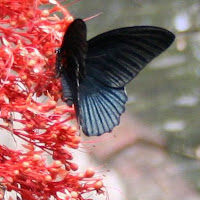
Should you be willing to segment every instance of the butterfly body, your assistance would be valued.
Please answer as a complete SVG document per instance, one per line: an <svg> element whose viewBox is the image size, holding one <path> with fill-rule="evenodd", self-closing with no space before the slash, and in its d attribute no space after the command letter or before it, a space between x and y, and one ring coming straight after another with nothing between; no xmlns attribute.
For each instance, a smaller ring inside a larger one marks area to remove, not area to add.
<svg viewBox="0 0 200 200"><path fill-rule="evenodd" d="M106 132L111 132L114 127L119 124L121 114L125 111L125 105L127 98L124 88L150 61L168 48L176 37L170 32L161 28L149 26L139 26L122 28L110 31L99 35L88 41L86 39L86 26L82 19L76 19L71 23L66 32L60 49L57 54L57 70L60 75L63 89L63 99L70 107L73 103L75 105L76 115L84 133L88 136L98 136Z"/></svg>
<svg viewBox="0 0 200 200"><path fill-rule="evenodd" d="M68 28L67 34L64 35L63 43L62 43L61 47L57 52L57 70L58 72L61 76L61 81L64 93L63 94L63 98L64 100L67 104L69 106L75 105L76 114L78 117L79 113L79 85L81 81L85 78L85 58L87 50L86 33L86 26L85 24L81 19L78 24L76 23L72 23ZM70 38L68 41L68 37ZM76 34L73 33L76 32Z"/></svg>

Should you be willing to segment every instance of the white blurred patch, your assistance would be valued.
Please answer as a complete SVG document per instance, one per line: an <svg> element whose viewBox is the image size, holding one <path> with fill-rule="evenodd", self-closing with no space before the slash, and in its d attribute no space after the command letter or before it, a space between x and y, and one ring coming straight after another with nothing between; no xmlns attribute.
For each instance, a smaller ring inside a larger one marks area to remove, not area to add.
<svg viewBox="0 0 200 200"><path fill-rule="evenodd" d="M163 129L166 131L174 132L181 131L185 128L185 122L180 120L176 120L172 121L168 121L163 125Z"/></svg>
<svg viewBox="0 0 200 200"><path fill-rule="evenodd" d="M180 14L176 15L174 22L175 26L177 30L183 32L181 31L185 31L189 29L191 25L190 21L189 16L186 12L181 12L183 13L178 13Z"/></svg>
<svg viewBox="0 0 200 200"><path fill-rule="evenodd" d="M176 100L175 104L178 106L192 107L193 106L197 105L199 100L198 97L194 96L195 95L192 95L188 96L183 96Z"/></svg>

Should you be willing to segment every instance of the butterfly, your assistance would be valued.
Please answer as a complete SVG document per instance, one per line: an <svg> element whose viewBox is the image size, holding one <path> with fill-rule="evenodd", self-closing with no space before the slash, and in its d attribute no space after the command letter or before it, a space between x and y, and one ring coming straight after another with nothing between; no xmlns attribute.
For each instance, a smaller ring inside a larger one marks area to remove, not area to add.
<svg viewBox="0 0 200 200"><path fill-rule="evenodd" d="M56 64L57 74L60 76L62 85L63 99L69 107L70 106L74 105L78 123L81 125L83 133L88 136L99 136L107 132L111 132L113 128L119 124L121 115L125 110L125 104L127 101L127 96L125 92L125 86L153 59L164 51L171 45L175 38L174 34L162 28L150 26L135 26L116 29L101 34L87 41L87 31L85 22L81 19L75 19L69 26L65 32L61 46L57 51Z"/></svg>

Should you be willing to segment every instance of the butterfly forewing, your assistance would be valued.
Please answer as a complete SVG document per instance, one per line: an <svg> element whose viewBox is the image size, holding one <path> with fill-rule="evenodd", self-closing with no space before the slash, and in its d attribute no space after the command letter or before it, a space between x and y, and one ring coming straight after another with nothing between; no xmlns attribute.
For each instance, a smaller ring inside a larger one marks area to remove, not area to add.
<svg viewBox="0 0 200 200"><path fill-rule="evenodd" d="M170 46L174 39L174 35L170 32L164 29L156 27L144 26L129 27L118 29L101 34L92 39L88 41L88 51L86 59L86 66L87 76L93 77L96 81L101 82L109 86L118 88L124 86L134 78L146 65L148 63L157 56L164 51Z"/></svg>

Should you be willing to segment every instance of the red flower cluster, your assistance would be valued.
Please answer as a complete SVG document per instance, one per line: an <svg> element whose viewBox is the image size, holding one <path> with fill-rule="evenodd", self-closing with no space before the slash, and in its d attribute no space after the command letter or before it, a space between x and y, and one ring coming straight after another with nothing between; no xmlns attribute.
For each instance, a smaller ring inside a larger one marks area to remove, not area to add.
<svg viewBox="0 0 200 200"><path fill-rule="evenodd" d="M69 12L55 0L0 0L0 56L0 118L1 138L3 134L11 134L20 138L27 142L23 151L12 150L0 144L0 199L3 199L5 191L16 191L18 195L17 199L27 199L34 200L39 199L46 200L51 198L60 199L83 200L83 194L94 190L101 194L103 185L101 178L92 178L95 174L94 170L89 169L84 173L74 173L78 168L78 164L70 162L73 158L68 148L78 149L80 142L80 136L77 135L77 128L68 124L74 119L74 109L58 103L61 96L61 88L60 81L55 78L55 48L60 46L63 34L66 29L73 19ZM48 165L43 153L48 153L53 159L52 164ZM58 13L64 16L61 20L58 16ZM49 9L43 9L48 6Z"/></svg>
<svg viewBox="0 0 200 200"><path fill-rule="evenodd" d="M39 199L46 200L51 198L49 197L54 197L55 199L76 200L85 200L82 195L93 190L101 191L103 184L101 180L96 178L91 179L95 173L93 169L89 169L84 173L70 173L70 170L62 169L62 162L58 160L49 165L46 164L46 160L42 156L43 151L36 151L33 146L30 145L26 147L30 150L27 152L13 151L4 146L0 146L0 167L1 185L4 185L7 191L11 191L14 190L20 194L20 198L18 194L18 199L28 199L32 200ZM74 163L67 162L72 169L77 169L77 167ZM1 200L4 195L0 194ZM66 194L64 192L65 190L69 192ZM63 198L61 197L66 196Z"/></svg>

